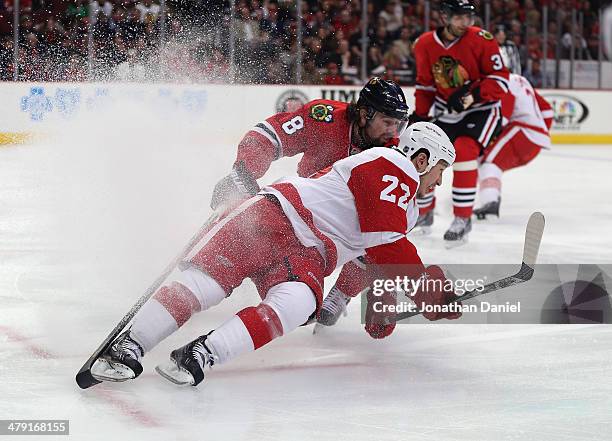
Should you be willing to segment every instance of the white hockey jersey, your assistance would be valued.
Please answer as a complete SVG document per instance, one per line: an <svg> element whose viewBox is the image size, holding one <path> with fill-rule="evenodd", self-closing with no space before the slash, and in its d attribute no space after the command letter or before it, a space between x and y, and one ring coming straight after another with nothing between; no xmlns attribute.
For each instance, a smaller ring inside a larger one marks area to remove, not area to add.
<svg viewBox="0 0 612 441"><path fill-rule="evenodd" d="M413 228L418 217L418 210L415 197L419 186L419 176L412 162L400 152L387 147L375 147L336 162L331 166L307 178L297 177L286 177L262 189L261 193L274 195L280 202L282 208L294 228L296 235L303 245L317 247L326 261L327 274L331 273L334 269L359 256L366 254L376 263L382 264L405 263L420 263L416 249L406 238L408 231Z"/></svg>
<svg viewBox="0 0 612 441"><path fill-rule="evenodd" d="M533 88L527 79L517 74L511 74L509 84L509 92L513 99L506 102L502 101L502 112L507 119L507 123L513 123L521 127L526 136L534 143L542 147L549 148L551 143L546 119L551 119L553 115L553 111L543 98L541 98ZM548 108L542 109L543 105Z"/></svg>

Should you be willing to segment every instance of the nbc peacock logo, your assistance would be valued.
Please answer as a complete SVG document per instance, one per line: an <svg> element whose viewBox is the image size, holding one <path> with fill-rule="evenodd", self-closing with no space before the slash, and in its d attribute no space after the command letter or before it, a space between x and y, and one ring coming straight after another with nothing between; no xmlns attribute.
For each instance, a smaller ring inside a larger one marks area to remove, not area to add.
<svg viewBox="0 0 612 441"><path fill-rule="evenodd" d="M543 96L550 104L554 112L553 129L570 130L580 130L582 123L589 117L589 110L585 103L578 99L569 95L559 94L543 94Z"/></svg>

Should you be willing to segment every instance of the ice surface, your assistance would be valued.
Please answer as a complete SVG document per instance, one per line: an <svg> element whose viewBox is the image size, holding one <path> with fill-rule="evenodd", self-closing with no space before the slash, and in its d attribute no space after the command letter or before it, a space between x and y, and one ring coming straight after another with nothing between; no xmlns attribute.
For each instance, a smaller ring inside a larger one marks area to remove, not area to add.
<svg viewBox="0 0 612 441"><path fill-rule="evenodd" d="M144 358L145 372L137 381L121 384L103 384L82 392L73 381L79 367L208 215L212 184L231 167L234 146L214 146L164 139L124 145L113 139L76 138L71 142L0 148L0 418L69 419L72 440L193 440L439 440L604 440L612 431L611 326L515 325L405 325L384 341L371 340L361 328L358 302L349 304L349 315L335 327L313 337L310 327L300 329L258 351L213 370L202 387L181 389L161 379L152 369L173 349L216 326L242 307L259 301L252 285L245 283L222 305L195 318ZM547 263L612 263L611 151L609 147L561 146L540 155L531 165L505 175L501 220L475 224L468 245L448 251L440 239L451 220L449 177L440 192L433 235L414 239L426 263L520 262L525 223L532 211L541 210L548 218L539 261ZM296 158L277 163L263 181L293 172Z"/></svg>

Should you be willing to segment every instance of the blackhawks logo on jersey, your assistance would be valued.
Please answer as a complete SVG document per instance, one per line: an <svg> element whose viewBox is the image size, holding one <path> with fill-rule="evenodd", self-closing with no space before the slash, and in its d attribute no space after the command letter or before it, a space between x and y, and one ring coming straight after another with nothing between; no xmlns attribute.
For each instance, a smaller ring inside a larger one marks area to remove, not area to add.
<svg viewBox="0 0 612 441"><path fill-rule="evenodd" d="M481 29L478 33L478 35L482 37L486 40L493 40L493 35L489 32L483 29Z"/></svg>
<svg viewBox="0 0 612 441"><path fill-rule="evenodd" d="M317 121L329 123L333 121L333 115L334 107L330 105L326 104L316 104L311 107L310 112L310 117Z"/></svg>
<svg viewBox="0 0 612 441"><path fill-rule="evenodd" d="M467 70L459 63L459 61L450 56L442 56L432 67L432 71L436 84L443 88L454 88L461 87L469 77Z"/></svg>

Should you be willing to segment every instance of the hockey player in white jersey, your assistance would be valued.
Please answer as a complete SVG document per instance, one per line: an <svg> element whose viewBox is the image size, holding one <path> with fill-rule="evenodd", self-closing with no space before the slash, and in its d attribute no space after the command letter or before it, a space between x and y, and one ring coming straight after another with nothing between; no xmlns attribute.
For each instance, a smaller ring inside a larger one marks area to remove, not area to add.
<svg viewBox="0 0 612 441"><path fill-rule="evenodd" d="M317 320L317 327L322 326L334 326L342 314L346 314L346 308L350 301L368 287L366 267L370 262L367 256L362 256L354 261L350 267L345 268L328 294L324 299L320 315ZM451 143L445 132L436 126L432 126L438 129L434 131L426 129L432 127L429 123L417 122L409 126L407 130L401 135L398 141L398 148L405 152L414 152L420 145L439 146ZM434 187L420 186L418 197L423 196L433 191ZM417 207L418 198L413 201Z"/></svg>
<svg viewBox="0 0 612 441"><path fill-rule="evenodd" d="M441 130L433 124L422 123L421 129L433 133L430 137L423 136L405 152L394 148L376 147L342 160L308 178L296 177L284 178L263 189L220 220L203 238L167 283L142 307L131 325L92 366L91 374L100 381L123 381L137 377L142 371L141 358L167 336L174 332L195 313L217 305L248 277L256 284L262 300L258 306L244 308L219 327L172 352L168 363L157 367L158 373L176 384L198 385L204 378L205 370L214 364L223 364L244 353L255 350L274 339L290 332L318 315L322 301L323 278L351 259L365 254L374 264L410 264L415 270L411 277L418 277L425 273L442 278L437 267L432 271L423 266L415 247L405 235L413 227L418 214L414 199L421 187L427 191L441 183L443 171L455 161L455 151L447 137L443 144L431 140L442 139ZM413 300L426 304L445 304L455 298L454 293L417 291ZM375 338L390 334L394 326L375 320L371 315L365 329ZM457 313L429 312L423 315L429 319L458 318Z"/></svg>
<svg viewBox="0 0 612 441"><path fill-rule="evenodd" d="M474 215L479 219L485 219L489 214L498 216L501 202L501 182L502 174L506 171L527 164L537 156L542 148L550 148L551 143L549 131L554 114L552 108L548 102L536 92L527 79L519 75L511 74L509 82L509 92L501 102L504 128L499 136L485 150L479 168L479 193L480 207L474 210Z"/></svg>

